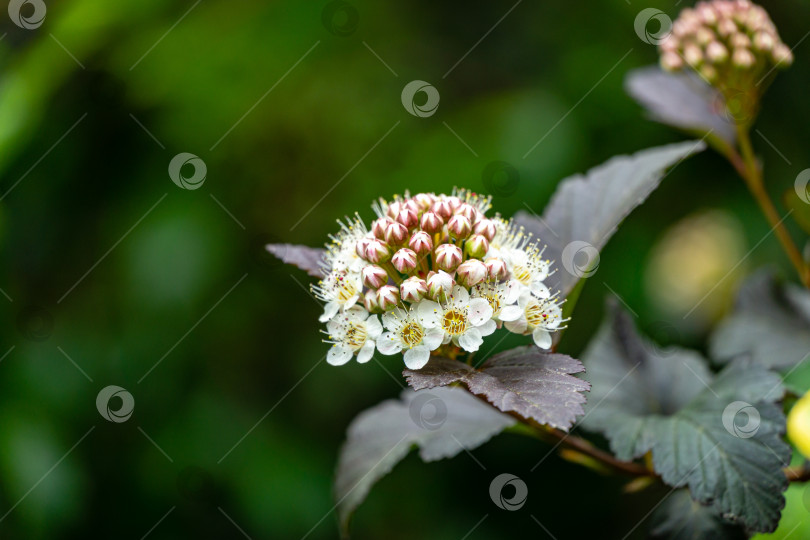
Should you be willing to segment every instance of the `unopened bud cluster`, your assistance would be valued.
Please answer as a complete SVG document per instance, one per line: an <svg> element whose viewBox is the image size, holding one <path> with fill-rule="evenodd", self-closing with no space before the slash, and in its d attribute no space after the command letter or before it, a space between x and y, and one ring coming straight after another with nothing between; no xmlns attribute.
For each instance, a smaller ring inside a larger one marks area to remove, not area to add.
<svg viewBox="0 0 810 540"><path fill-rule="evenodd" d="M748 0L712 0L698 3L694 8L685 8L672 26L672 32L659 45L661 52L660 64L665 70L676 71L688 67L694 69L706 80L721 91L727 99L741 93L752 95L745 107L754 109L746 112L753 117L758 99L757 88L765 88L760 83L762 78L770 75L774 68L786 68L792 64L793 56L789 48L781 41L777 30L766 11Z"/></svg>
<svg viewBox="0 0 810 540"><path fill-rule="evenodd" d="M431 352L444 345L475 352L485 338L503 325L513 333L532 335L537 346L549 348L552 342L551 334L563 323L559 300L545 285L551 263L542 257L543 251L524 231L498 216L487 217L491 199L465 190L454 190L452 195L424 193L394 197L391 202L381 199L373 205L377 217L368 228L358 216L347 221L327 246L323 272L325 276L312 291L326 306L320 321L327 323L328 342L333 344L327 358L331 364L342 365L356 355L359 362L367 362L377 348L383 355L403 352L406 366L417 370L427 363Z"/></svg>

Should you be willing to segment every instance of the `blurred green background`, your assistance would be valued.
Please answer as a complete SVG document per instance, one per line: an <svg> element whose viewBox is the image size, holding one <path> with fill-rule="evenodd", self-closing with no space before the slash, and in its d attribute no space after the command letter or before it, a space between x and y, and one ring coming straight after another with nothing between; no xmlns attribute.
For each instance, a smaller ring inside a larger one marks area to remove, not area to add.
<svg viewBox="0 0 810 540"><path fill-rule="evenodd" d="M321 245L339 217L356 212L370 220L372 199L405 190L442 192L460 186L493 194L494 210L508 216L522 208L540 212L560 179L620 154L684 138L646 119L621 87L627 70L656 62L657 52L632 30L636 13L652 5L676 17L676 3L442 2L389 3L352 0L348 6L326 2L45 0L47 15L40 28L22 29L0 15L0 232L2 242L0 388L0 538L302 538L335 538L337 533L330 489L338 451L350 420L360 411L399 394L403 383L398 357L338 369L325 364L316 304L306 291L310 278L264 253L269 241ZM727 308L736 283L752 268L771 264L790 277L790 269L775 240L765 241L684 320L684 316L770 229L728 164L708 151L678 166L649 201L631 216L602 254L600 270L588 281L560 350L576 356L600 321L604 297L616 293L640 316L641 326L659 340L701 347L713 321ZM428 465L411 456L375 487L353 521L356 538L500 538L519 533L548 537L531 514L556 538L621 538L658 503L665 489L620 496L624 479L602 477L553 456L528 472L550 449L535 441L505 434L473 452L483 469L467 455ZM809 164L806 118L810 118L810 43L795 49L796 63L770 89L754 136L772 193L777 198ZM765 2L786 43L796 45L810 28L810 5L795 1ZM500 472L516 473L529 485L529 500L521 512L502 512L489 500L488 483ZM399 92L411 80L427 80L442 97L436 115L421 119L404 110ZM119 385L134 395L135 413L124 423L107 422L95 408L96 394L107 385ZM182 190L169 179L168 164L180 152L196 153L207 165L206 183L198 190ZM511 180L486 175L488 163L504 160L518 172ZM643 539L649 518L631 536ZM525 342L516 336L499 348ZM800 502L791 512L808 512Z"/></svg>

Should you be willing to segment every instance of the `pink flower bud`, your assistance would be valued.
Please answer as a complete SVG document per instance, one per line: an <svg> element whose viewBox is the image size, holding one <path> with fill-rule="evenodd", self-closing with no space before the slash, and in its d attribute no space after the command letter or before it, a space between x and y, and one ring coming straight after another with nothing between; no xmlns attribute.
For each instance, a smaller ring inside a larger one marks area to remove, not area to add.
<svg viewBox="0 0 810 540"><path fill-rule="evenodd" d="M699 66L703 61L703 55L699 47L693 44L689 44L684 47L684 58L689 65L695 67Z"/></svg>
<svg viewBox="0 0 810 540"><path fill-rule="evenodd" d="M435 200L435 198L432 194L420 193L413 197L413 199L419 206L422 211L428 210L431 206Z"/></svg>
<svg viewBox="0 0 810 540"><path fill-rule="evenodd" d="M395 219L397 215L402 208L402 201L393 201L388 207L386 214L391 220Z"/></svg>
<svg viewBox="0 0 810 540"><path fill-rule="evenodd" d="M662 68L667 71L677 71L683 67L684 63L681 57L678 53L672 52L665 52L661 57L660 63Z"/></svg>
<svg viewBox="0 0 810 540"><path fill-rule="evenodd" d="M728 52L726 48L720 43L716 41L712 41L707 45L706 50L706 56L709 61L713 63L721 63L726 61L728 57Z"/></svg>
<svg viewBox="0 0 810 540"><path fill-rule="evenodd" d="M366 249L366 260L373 263L385 262L389 260L391 255L391 251L387 245L379 240L373 239L368 242Z"/></svg>
<svg viewBox="0 0 810 540"><path fill-rule="evenodd" d="M471 259L464 262L458 267L456 275L459 282L466 287L471 287L484 280L488 274L486 266L483 262L477 259Z"/></svg>
<svg viewBox="0 0 810 540"><path fill-rule="evenodd" d="M386 271L379 266L374 265L370 265L363 268L361 272L363 283L371 289L377 289L388 282L388 275Z"/></svg>
<svg viewBox="0 0 810 540"><path fill-rule="evenodd" d="M379 240L384 240L385 236L384 235L387 225L392 221L388 218L379 218L372 223L371 230L372 234Z"/></svg>
<svg viewBox="0 0 810 540"><path fill-rule="evenodd" d="M457 239L464 239L470 235L472 228L470 220L461 215L454 215L448 222L448 231L451 237Z"/></svg>
<svg viewBox="0 0 810 540"><path fill-rule="evenodd" d="M414 276L403 281L400 288L401 296L402 300L410 302L417 302L423 298L424 298L428 291L428 289L426 281L420 278Z"/></svg>
<svg viewBox="0 0 810 540"><path fill-rule="evenodd" d="M741 33L737 33L732 36L730 41L732 48L751 48L751 41L747 35Z"/></svg>
<svg viewBox="0 0 810 540"><path fill-rule="evenodd" d="M400 273L407 274L414 270L417 264L417 255L413 250L406 248L402 248L395 253L392 258L392 264Z"/></svg>
<svg viewBox="0 0 810 540"><path fill-rule="evenodd" d="M399 212L395 220L400 223L409 229L413 229L419 222L417 212L410 208L405 208Z"/></svg>
<svg viewBox="0 0 810 540"><path fill-rule="evenodd" d="M402 209L406 209L411 211L418 215L422 210L419 204L412 198L411 198L404 201L403 204Z"/></svg>
<svg viewBox="0 0 810 540"><path fill-rule="evenodd" d="M403 245L408 235L408 230L405 226L398 222L393 222L388 224L385 231L385 239L388 244L394 246Z"/></svg>
<svg viewBox="0 0 810 540"><path fill-rule="evenodd" d="M480 219L480 215L477 209L470 205L471 204L463 203L455 210L455 215L460 215L466 217L471 224L476 223Z"/></svg>
<svg viewBox="0 0 810 540"><path fill-rule="evenodd" d="M464 249L469 256L478 259L482 259L486 254L489 249L489 241L482 235L476 235L478 234L472 236L465 242Z"/></svg>
<svg viewBox="0 0 810 540"><path fill-rule="evenodd" d="M742 48L740 49L735 49L732 55L732 63L737 67L745 69L750 67L755 64L756 60L753 54L747 49Z"/></svg>
<svg viewBox="0 0 810 540"><path fill-rule="evenodd" d="M427 279L428 295L431 299L438 301L445 301L455 283L451 276L443 271L439 271L438 273L430 272Z"/></svg>
<svg viewBox="0 0 810 540"><path fill-rule="evenodd" d="M793 62L793 54L789 48L783 43L780 43L776 45L775 44L772 55L774 61L781 67L786 67L790 66Z"/></svg>
<svg viewBox="0 0 810 540"><path fill-rule="evenodd" d="M718 22L717 31L720 36L729 36L733 34L737 31L737 27L733 21L729 19L723 19Z"/></svg>
<svg viewBox="0 0 810 540"><path fill-rule="evenodd" d="M429 233L433 234L441 231L444 224L444 220L435 212L427 212L422 215L420 223L421 229Z"/></svg>
<svg viewBox="0 0 810 540"><path fill-rule="evenodd" d="M504 261L496 258L490 258L484 263L487 269L488 277L492 280L497 281L506 279L508 275L508 270Z"/></svg>
<svg viewBox="0 0 810 540"><path fill-rule="evenodd" d="M485 237L488 241L492 241L496 233L496 227L495 223L491 220L487 219L481 219L474 225L473 232L478 235Z"/></svg>
<svg viewBox="0 0 810 540"><path fill-rule="evenodd" d="M460 199L458 197L454 196L448 196L450 197L445 197L446 202L447 201L454 213L459 207L462 204Z"/></svg>
<svg viewBox="0 0 810 540"><path fill-rule="evenodd" d="M462 253L460 248L452 244L442 244L436 248L436 263L439 268L447 272L452 272L462 263Z"/></svg>
<svg viewBox="0 0 810 540"><path fill-rule="evenodd" d="M411 236L409 243L409 248L419 255L427 254L433 250L433 241L430 235L423 231L417 231Z"/></svg>
<svg viewBox="0 0 810 540"><path fill-rule="evenodd" d="M762 52L766 52L772 50L774 46L775 42L773 35L767 32L759 31L754 37L753 43L756 48L757 49Z"/></svg>
<svg viewBox="0 0 810 540"><path fill-rule="evenodd" d="M387 311L393 309L398 304L400 297L399 288L391 285L385 285L376 290L376 296L378 304L383 311Z"/></svg>
<svg viewBox="0 0 810 540"><path fill-rule="evenodd" d="M377 313L381 312L377 298L377 290L368 290L363 297L363 304L367 311L371 313Z"/></svg>
<svg viewBox="0 0 810 540"><path fill-rule="evenodd" d="M369 244L373 239L365 237L357 241L355 247L355 251L357 255L361 258L365 260L367 259L367 249Z"/></svg>
<svg viewBox="0 0 810 540"><path fill-rule="evenodd" d="M446 200L440 200L435 202L431 208L431 212L435 213L444 220L448 220L453 214L453 209L450 205Z"/></svg>

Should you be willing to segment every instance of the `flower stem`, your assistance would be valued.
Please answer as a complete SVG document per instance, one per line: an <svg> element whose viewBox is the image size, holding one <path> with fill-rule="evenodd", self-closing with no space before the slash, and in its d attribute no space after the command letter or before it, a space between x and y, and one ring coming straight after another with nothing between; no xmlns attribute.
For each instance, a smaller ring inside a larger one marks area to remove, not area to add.
<svg viewBox="0 0 810 540"><path fill-rule="evenodd" d="M738 127L738 137L741 153L742 167L741 171L739 162L735 163L732 154L727 154L730 160L745 181L749 189L772 228L789 258L799 275L801 282L810 289L810 274L801 254L783 223L784 218L780 217L765 188L762 171L756 160L750 139L748 130L742 127Z"/></svg>

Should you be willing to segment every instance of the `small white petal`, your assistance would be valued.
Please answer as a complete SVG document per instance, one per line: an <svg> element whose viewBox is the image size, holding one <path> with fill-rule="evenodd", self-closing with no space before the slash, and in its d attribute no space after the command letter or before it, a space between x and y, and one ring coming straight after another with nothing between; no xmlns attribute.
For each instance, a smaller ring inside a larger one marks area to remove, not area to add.
<svg viewBox="0 0 810 540"><path fill-rule="evenodd" d="M333 318L336 313L338 312L339 308L339 304L333 301L325 303L324 309L324 313L319 317L319 322L325 322Z"/></svg>
<svg viewBox="0 0 810 540"><path fill-rule="evenodd" d="M525 334L528 326L527 320L522 313L519 318L513 321L504 322L504 326L511 332L518 334Z"/></svg>
<svg viewBox="0 0 810 540"><path fill-rule="evenodd" d="M552 343L552 339L550 334L545 330L541 328L537 328L532 334L535 344L539 347L543 349L550 349Z"/></svg>
<svg viewBox="0 0 810 540"><path fill-rule="evenodd" d="M400 340L392 332L384 332L376 341L378 350L384 355L391 355L400 352L402 348Z"/></svg>
<svg viewBox="0 0 810 540"><path fill-rule="evenodd" d="M545 284L540 281L535 281L531 283L530 288L532 294L541 299L545 299L550 296L550 292L548 288Z"/></svg>
<svg viewBox="0 0 810 540"><path fill-rule="evenodd" d="M453 300L454 304L466 304L469 300L469 294L466 288L459 285L455 285L452 290Z"/></svg>
<svg viewBox="0 0 810 540"><path fill-rule="evenodd" d="M368 362L372 357L375 347L374 341L368 340L360 350L357 356L357 362L362 364Z"/></svg>
<svg viewBox="0 0 810 540"><path fill-rule="evenodd" d="M443 336L442 345L444 345L449 344L452 338L450 335L445 333Z"/></svg>
<svg viewBox="0 0 810 540"><path fill-rule="evenodd" d="M458 344L465 350L469 352L473 352L477 351L483 342L483 338L480 332L477 328L471 328L465 333L458 337Z"/></svg>
<svg viewBox="0 0 810 540"><path fill-rule="evenodd" d="M476 298L469 301L469 309L468 314L470 322L473 326L480 326L492 318L493 311L488 301L482 298Z"/></svg>
<svg viewBox="0 0 810 540"><path fill-rule="evenodd" d="M417 306L417 313L421 324L426 328L433 328L439 325L439 321L442 311L441 306L435 302L427 300L422 300Z"/></svg>
<svg viewBox="0 0 810 540"><path fill-rule="evenodd" d="M519 296L521 291L520 284L513 280L503 286L504 290L504 303L508 305L514 304L517 300Z"/></svg>
<svg viewBox="0 0 810 540"><path fill-rule="evenodd" d="M441 345L445 335L442 329L438 328L427 329L425 336L423 338L422 343L430 349L428 350L434 350Z"/></svg>
<svg viewBox="0 0 810 540"><path fill-rule="evenodd" d="M404 354L404 360L405 364L409 369L416 370L420 369L426 365L430 357L430 350L425 346L421 345L407 350Z"/></svg>
<svg viewBox="0 0 810 540"><path fill-rule="evenodd" d="M348 309L353 307L359 299L359 295L355 295L353 296L347 300L343 307L344 310L348 310Z"/></svg>
<svg viewBox="0 0 810 540"><path fill-rule="evenodd" d="M379 321L378 317L376 315L369 317L366 321L366 325L368 334L371 339L376 340L377 337L379 337L383 330L383 328Z"/></svg>
<svg viewBox="0 0 810 540"><path fill-rule="evenodd" d="M496 330L497 326L494 320L491 319L482 325L477 327L478 330L482 336L488 336L492 334Z"/></svg>
<svg viewBox="0 0 810 540"><path fill-rule="evenodd" d="M333 345L327 355L327 362L332 365L338 366L343 365L351 359L353 355L352 351L347 347L340 345Z"/></svg>
<svg viewBox="0 0 810 540"><path fill-rule="evenodd" d="M498 318L502 321L506 322L513 321L517 320L523 313L520 307L513 305L507 306L501 309Z"/></svg>

